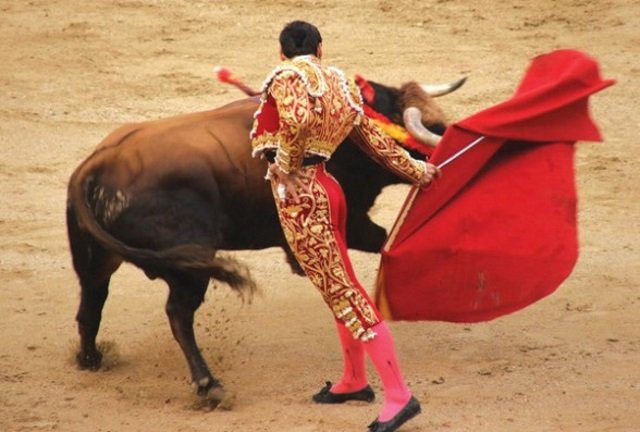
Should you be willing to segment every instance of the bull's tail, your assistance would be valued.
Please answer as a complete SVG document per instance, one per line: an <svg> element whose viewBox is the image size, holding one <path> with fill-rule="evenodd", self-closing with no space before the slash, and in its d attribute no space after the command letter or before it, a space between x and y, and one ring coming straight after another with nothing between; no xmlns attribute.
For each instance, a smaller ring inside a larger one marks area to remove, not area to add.
<svg viewBox="0 0 640 432"><path fill-rule="evenodd" d="M251 296L256 290L256 285L247 266L228 256L220 256L213 248L195 244L186 244L157 251L128 247L118 240L114 240L123 245L129 255L121 255L126 259L144 268L148 266L170 268L176 270L198 271L218 281L226 283L233 289L243 295L247 294Z"/></svg>
<svg viewBox="0 0 640 432"><path fill-rule="evenodd" d="M106 231L96 218L89 201L89 190L92 178L91 158L81 165L71 177L68 188L68 210L73 212L79 228L89 233L101 246L143 269L147 275L154 277L162 276L167 271L193 271L228 284L233 289L241 294L250 296L256 290L256 285L247 267L230 257L216 256L216 250L212 247L196 244L186 244L160 250L153 250L129 246Z"/></svg>

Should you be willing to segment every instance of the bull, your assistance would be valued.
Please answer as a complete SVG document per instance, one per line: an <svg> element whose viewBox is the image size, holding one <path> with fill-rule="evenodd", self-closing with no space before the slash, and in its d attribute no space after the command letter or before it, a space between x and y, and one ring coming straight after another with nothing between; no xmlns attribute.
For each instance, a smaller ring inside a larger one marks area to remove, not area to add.
<svg viewBox="0 0 640 432"><path fill-rule="evenodd" d="M169 293L165 308L173 335L186 357L195 391L205 405L213 408L225 398L222 384L210 371L197 345L193 327L195 312L202 302L210 279L225 283L242 295L250 296L256 287L246 267L234 259L215 252L282 247L294 272L301 272L282 234L270 189L264 178L267 162L251 157L249 134L258 102L254 96L215 109L152 121L124 125L109 134L75 170L69 180L66 216L68 236L74 269L81 287L80 303L76 317L81 343L75 360L80 369L98 370L103 356L95 344L111 277L124 261L134 263L151 279L160 278L169 285ZM378 253L386 237L386 230L369 219L368 212L385 186L402 182L399 178L376 164L358 148L358 136L354 133L339 148L326 166L343 186L348 205L348 243L350 248ZM431 98L453 91L465 81L425 88L412 81L398 89L361 81L366 102L396 123L405 123L412 134L432 144L434 136L428 127L442 132L446 119Z"/></svg>

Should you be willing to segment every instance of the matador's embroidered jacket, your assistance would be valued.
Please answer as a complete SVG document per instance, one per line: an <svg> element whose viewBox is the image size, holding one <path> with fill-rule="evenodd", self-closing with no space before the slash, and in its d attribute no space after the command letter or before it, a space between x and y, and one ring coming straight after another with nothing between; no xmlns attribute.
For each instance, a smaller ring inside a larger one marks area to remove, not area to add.
<svg viewBox="0 0 640 432"><path fill-rule="evenodd" d="M414 159L390 137L383 132L373 121L364 115L362 107L363 102L358 88L352 80L348 80L338 68L322 66L318 57L307 55L284 61L269 75L262 88L261 104L256 114L251 136L254 157L268 151L275 153L275 162L283 172L290 173L296 171L307 157L318 156L328 160L341 142L347 137L354 127L358 128L364 138L365 151L380 163L415 184L421 179L425 171L425 163Z"/></svg>

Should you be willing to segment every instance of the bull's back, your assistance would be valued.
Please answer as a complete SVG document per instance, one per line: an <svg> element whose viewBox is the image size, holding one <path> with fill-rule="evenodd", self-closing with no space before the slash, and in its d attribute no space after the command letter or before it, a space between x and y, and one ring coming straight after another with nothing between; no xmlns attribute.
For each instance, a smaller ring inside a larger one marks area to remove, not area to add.
<svg viewBox="0 0 640 432"><path fill-rule="evenodd" d="M108 171L115 177L120 178L120 183L127 181L127 172L130 181L135 177L139 177L142 170L152 171L155 177L197 168L203 164L224 183L236 183L238 175L242 176L259 171L255 168L262 163L251 158L250 151L249 132L252 125L253 115L258 106L257 101L253 99L245 99L212 110L186 114L150 121L123 125L108 135L82 165L95 170L100 166L108 165Z"/></svg>
<svg viewBox="0 0 640 432"><path fill-rule="evenodd" d="M244 249L256 247L255 232L247 231L246 227L269 226L274 223L275 211L269 189L263 178L267 164L251 157L249 136L257 101L248 99L212 110L122 126L106 137L76 171L70 183L79 182L94 201L90 205L97 214L118 200L118 216L108 228L114 234L140 245L154 242L154 249L205 238L218 245L222 240L226 249ZM273 245L275 235L267 239L258 239L261 247ZM145 228L144 232L128 232L131 226ZM198 228L184 230L185 221ZM182 227L178 233L166 227ZM98 197L105 202L95 202L94 197Z"/></svg>

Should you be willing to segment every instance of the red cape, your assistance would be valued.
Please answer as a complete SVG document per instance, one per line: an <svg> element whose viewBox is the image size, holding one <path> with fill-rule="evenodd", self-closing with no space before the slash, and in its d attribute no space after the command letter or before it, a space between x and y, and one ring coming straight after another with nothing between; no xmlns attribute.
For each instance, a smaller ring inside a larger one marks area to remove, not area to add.
<svg viewBox="0 0 640 432"><path fill-rule="evenodd" d="M478 144L442 168L442 177L425 190L412 189L383 249L376 293L376 302L386 318L402 320L436 320L458 322L486 321L518 310L555 291L571 272L577 259L576 197L573 166L574 143L579 140L601 141L601 136L589 114L587 97L615 82L601 79L597 62L583 53L573 50L560 50L534 58L514 96L505 102L478 113L450 127L429 161L438 165L478 138L484 137Z"/></svg>

